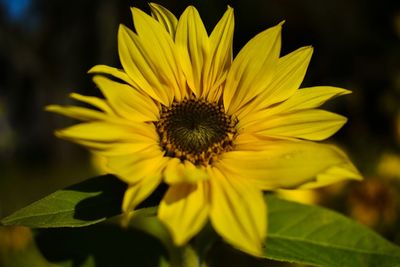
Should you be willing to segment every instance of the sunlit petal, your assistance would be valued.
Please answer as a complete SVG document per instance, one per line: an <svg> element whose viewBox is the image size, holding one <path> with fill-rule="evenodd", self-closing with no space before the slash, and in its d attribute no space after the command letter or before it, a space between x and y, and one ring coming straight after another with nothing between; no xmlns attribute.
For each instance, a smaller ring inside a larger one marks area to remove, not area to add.
<svg viewBox="0 0 400 267"><path fill-rule="evenodd" d="M131 79L134 87L141 90L159 102L165 105L169 104L172 100L173 96L173 91L169 90L162 85L155 66L153 62L147 56L143 51L143 46L136 34L123 25L120 25L118 33L118 47L121 63L124 69Z"/></svg>
<svg viewBox="0 0 400 267"><path fill-rule="evenodd" d="M317 86L315 87L303 88L296 91L295 94L285 101L279 104L272 107L268 108L262 110L249 113L241 120L241 124L244 128L247 125L268 119L268 117L276 114L283 113L295 112L300 110L316 108L322 105L328 100L342 95L346 95L351 93L351 91L342 88L326 86Z"/></svg>
<svg viewBox="0 0 400 267"><path fill-rule="evenodd" d="M183 69L187 78L187 83L195 95L199 96L203 88L201 82L203 74L203 68L205 60L206 60L209 48L209 42L207 33L197 10L190 5L183 13L179 20L177 28L175 41L179 54L181 60L184 65Z"/></svg>
<svg viewBox="0 0 400 267"><path fill-rule="evenodd" d="M108 66L104 65L97 65L93 67L87 72L90 74L99 74L108 75L113 77L132 86L136 86L137 84L129 76L129 75L122 70Z"/></svg>
<svg viewBox="0 0 400 267"><path fill-rule="evenodd" d="M117 156L111 156L107 158L107 167L116 175L128 184L132 184L136 183L142 179L145 179L149 174L153 174L159 172L164 168L168 161L165 157L164 159L162 152L157 149L150 147L144 150L138 151L136 153L128 154Z"/></svg>
<svg viewBox="0 0 400 267"><path fill-rule="evenodd" d="M303 47L279 59L274 77L271 83L254 101L239 112L238 116L243 123L246 123L246 121L252 119L253 116L258 116L258 114L254 112L266 108L274 104L285 100L292 96L299 88L303 80L313 51L313 47Z"/></svg>
<svg viewBox="0 0 400 267"><path fill-rule="evenodd" d="M266 30L257 35L246 44L239 53L234 60L227 76L223 100L227 112L231 114L237 112L241 107L249 102L253 98L266 89L271 82L275 74L278 62L281 44L281 30L282 22L276 26Z"/></svg>
<svg viewBox="0 0 400 267"><path fill-rule="evenodd" d="M282 114L273 116L261 122L255 123L250 126L246 127L246 132L253 133L262 136L267 136L277 138L298 138L312 140L323 140L329 137L339 130L344 125L347 120L346 118L337 114L322 110L314 109L310 110L304 110L293 113Z"/></svg>
<svg viewBox="0 0 400 267"><path fill-rule="evenodd" d="M200 182L196 184L179 183L181 184L172 185L169 189L161 202L159 207L158 216L160 219L167 227L170 231L175 244L180 246L186 243L198 232L199 232L206 222L208 215L209 203L208 199L209 192L208 187L206 182Z"/></svg>
<svg viewBox="0 0 400 267"><path fill-rule="evenodd" d="M211 203L210 216L212 224L217 233L234 246L248 253L258 256L262 254L262 244L266 236L267 227L266 212L266 205L262 193L260 191L243 180L238 179L234 176L225 176L222 172L217 169L210 170L213 179L210 180L211 184Z"/></svg>
<svg viewBox="0 0 400 267"><path fill-rule="evenodd" d="M303 141L274 141L259 144L266 150L256 151L233 151L225 154L219 163L219 167L228 173L243 178L264 190L271 190L279 188L294 188L312 182L318 181L318 175L324 174L331 168L341 168L344 166L350 166L351 163L344 153L337 149L335 146ZM358 172L347 176L343 174L340 180L347 179L359 179ZM347 169L355 173L355 170ZM324 184L321 181L320 185Z"/></svg>
<svg viewBox="0 0 400 267"><path fill-rule="evenodd" d="M157 187L161 183L162 179L161 175L159 170L153 174L149 173L145 178L140 180L136 183L129 185L124 195L122 206L122 211L127 212L134 210L136 206L148 197Z"/></svg>
<svg viewBox="0 0 400 267"><path fill-rule="evenodd" d="M158 4L154 3L150 3L151 13L154 18L165 27L166 31L170 34L173 39L175 38L176 26L177 28L178 21L176 17L168 10L162 6Z"/></svg>
<svg viewBox="0 0 400 267"><path fill-rule="evenodd" d="M209 54L204 64L203 88L202 97L206 97L211 101L218 101L223 90L218 90L220 85L225 81L226 75L231 65L233 56L232 45L234 26L234 19L233 8L228 6L227 10L213 30L209 38L210 47L209 50Z"/></svg>
<svg viewBox="0 0 400 267"><path fill-rule="evenodd" d="M150 61L153 66L154 71L156 71L157 77L164 86L163 90L171 90L172 93L169 97L169 105L173 98L179 100L186 95L186 87L185 89L186 82L182 71L179 67L175 45L171 37L162 25L161 25L151 17L142 11L136 8L131 9L134 21L136 31L142 45L141 47L142 53L146 54L146 59Z"/></svg>
<svg viewBox="0 0 400 267"><path fill-rule="evenodd" d="M198 167L191 163L187 161L183 163L178 159L174 158L168 162L168 164L164 172L165 178L165 182L169 184L188 183L196 184L197 183L208 179L209 177L205 169L201 167Z"/></svg>
<svg viewBox="0 0 400 267"><path fill-rule="evenodd" d="M122 117L132 121L153 121L157 119L159 113L159 109L153 100L147 95L141 93L128 85L113 81L109 79L102 76L95 76L93 79L96 84L101 91L107 99L110 105L114 112Z"/></svg>
<svg viewBox="0 0 400 267"><path fill-rule="evenodd" d="M84 121L110 120L113 118L102 112L91 109L81 107L73 106L66 106L52 105L48 105L50 106L46 106L45 110L76 119Z"/></svg>
<svg viewBox="0 0 400 267"><path fill-rule="evenodd" d="M79 101L86 103L95 107L103 111L108 114L115 114L108 103L103 99L101 99L97 97L90 96L86 96L75 93L71 93L70 96L72 98Z"/></svg>

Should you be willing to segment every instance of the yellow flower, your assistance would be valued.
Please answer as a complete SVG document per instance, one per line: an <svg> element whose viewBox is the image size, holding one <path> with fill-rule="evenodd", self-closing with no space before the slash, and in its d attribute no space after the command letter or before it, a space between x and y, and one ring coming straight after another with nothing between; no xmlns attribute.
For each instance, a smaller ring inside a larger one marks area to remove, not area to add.
<svg viewBox="0 0 400 267"><path fill-rule="evenodd" d="M199 232L208 220L220 236L236 248L254 255L261 255L267 232L267 209L262 192L266 190L318 187L345 179L361 179L360 175L344 153L335 146L311 142L326 139L337 131L346 121L345 117L316 108L328 100L351 92L341 88L322 86L299 89L313 51L312 47L303 47L280 58L282 23L262 32L249 41L233 60L232 53L232 41L234 25L233 9L229 7L209 36L196 9L190 5L178 19L161 5L150 4L152 16L132 7L135 33L121 24L118 34L118 50L123 70L98 64L88 72L96 75L93 79L105 99L71 93L72 98L94 106L96 110L73 106L48 105L47 110L78 119L85 122L56 132L57 136L80 144L107 159L108 168L129 186L125 194L122 207L125 212L131 211L163 181L170 186L159 206L158 217L168 228L176 245L183 245Z"/></svg>

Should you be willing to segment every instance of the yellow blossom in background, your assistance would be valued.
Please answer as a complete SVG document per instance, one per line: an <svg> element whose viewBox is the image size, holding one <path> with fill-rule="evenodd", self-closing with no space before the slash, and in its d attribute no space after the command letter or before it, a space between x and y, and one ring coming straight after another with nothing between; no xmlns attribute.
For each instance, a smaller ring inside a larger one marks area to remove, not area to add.
<svg viewBox="0 0 400 267"><path fill-rule="evenodd" d="M387 153L387 152L382 154L379 161L377 165L377 174L384 177L393 178L400 178L400 155L392 153Z"/></svg>
<svg viewBox="0 0 400 267"><path fill-rule="evenodd" d="M176 245L184 245L199 232L208 220L223 239L238 249L257 256L262 254L264 240L267 235L267 207L262 193L266 190L319 187L344 179L362 179L343 151L335 146L313 142L327 139L346 123L345 117L317 108L324 102L334 97L350 93L350 91L335 87L321 86L299 89L311 57L313 47L303 47L285 56L280 56L282 22L262 32L249 41L233 60L232 43L234 27L233 9L229 7L212 32L208 34L196 9L190 5L178 19L161 5L151 4L151 17L137 8L132 8L135 32L121 24L118 34L118 48L122 69L101 65L94 66L89 72L95 75L93 80L104 95L104 99L72 93L72 98L94 106L96 110L81 107L50 105L47 110L81 120L84 122L56 132L57 136L80 144L106 159L109 170L129 185L124 197L122 210L129 213L163 181L170 186L159 206L158 217L168 228Z"/></svg>

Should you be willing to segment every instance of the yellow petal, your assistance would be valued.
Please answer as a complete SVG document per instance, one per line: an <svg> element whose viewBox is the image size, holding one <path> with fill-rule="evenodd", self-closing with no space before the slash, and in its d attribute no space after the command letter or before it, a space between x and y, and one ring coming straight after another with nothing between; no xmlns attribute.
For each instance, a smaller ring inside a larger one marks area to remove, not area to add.
<svg viewBox="0 0 400 267"><path fill-rule="evenodd" d="M89 70L88 73L93 74L104 74L112 76L122 81L135 87L137 84L131 80L131 78L122 70L112 67L105 65L96 65Z"/></svg>
<svg viewBox="0 0 400 267"><path fill-rule="evenodd" d="M280 102L287 99L294 94L296 90L300 87L305 75L314 49L310 46L300 48L293 52L279 59L276 72L273 80L266 91L259 97L263 99L263 105L268 106L272 104Z"/></svg>
<svg viewBox="0 0 400 267"><path fill-rule="evenodd" d="M282 188L296 188L311 182L317 181L319 175L324 173L331 168L339 166L343 166L351 164L348 158L334 146L304 141L298 141L294 142L288 141L275 141L273 142L258 142L259 146L263 147L265 151L234 151L225 153L218 164L219 168L223 168L226 172L236 176L241 177L265 190L272 190ZM357 179L354 175L333 178L330 182L346 179Z"/></svg>
<svg viewBox="0 0 400 267"><path fill-rule="evenodd" d="M172 90L174 99L180 100L186 93L186 80L180 68L179 68L175 45L171 37L167 32L164 27L151 17L142 11L136 8L131 9L133 15L135 28L142 45L142 51L154 67L162 84L164 84L165 90Z"/></svg>
<svg viewBox="0 0 400 267"><path fill-rule="evenodd" d="M243 120L242 118L246 119L246 115L249 113L254 114L254 111L266 108L276 103L286 100L296 92L300 86L304 78L314 48L310 47L303 47L279 59L276 72L271 83L266 90L263 91L250 105L246 106L238 116L239 120Z"/></svg>
<svg viewBox="0 0 400 267"><path fill-rule="evenodd" d="M175 37L175 34L178 21L177 19L169 10L162 6L158 4L154 3L150 3L151 13L154 18L161 24L163 25L167 32L171 35L172 39L176 38Z"/></svg>
<svg viewBox="0 0 400 267"><path fill-rule="evenodd" d="M159 219L165 224L171 233L174 243L179 246L183 245L189 241L192 237L200 231L207 221L209 204L208 197L208 191L207 182L200 182L196 184L178 184L170 186L159 207L158 214Z"/></svg>
<svg viewBox="0 0 400 267"><path fill-rule="evenodd" d="M231 66L232 60L232 46L234 27L234 17L233 8L228 6L227 10L215 27L209 38L209 42L210 46L209 51L209 55L206 59L204 67L203 86L204 88L202 97L208 97L207 99L212 102L217 100L220 96L221 90L217 90L219 85L225 80L227 72Z"/></svg>
<svg viewBox="0 0 400 267"><path fill-rule="evenodd" d="M99 121L94 121L92 122L78 124L61 130L56 130L56 136L76 143L85 146L93 151L108 155L133 153L141 149L154 145L158 145L158 138L153 125L140 124L130 125L113 124L109 122Z"/></svg>
<svg viewBox="0 0 400 267"><path fill-rule="evenodd" d="M107 165L113 174L117 175L121 179L129 184L133 184L150 175L160 173L165 166L168 160L168 159L163 156L163 152L159 150L157 144L147 149L134 153L120 156L108 157L107 160Z"/></svg>
<svg viewBox="0 0 400 267"><path fill-rule="evenodd" d="M82 139L89 140L106 142L135 140L138 136L146 136L146 132L150 136L154 136L154 134L149 134L153 131L155 131L154 128L150 127L143 123L138 123L130 126L124 125L113 124L108 122L98 121L93 121L74 125L65 129L59 130L57 132L58 136L63 138L74 139Z"/></svg>
<svg viewBox="0 0 400 267"><path fill-rule="evenodd" d="M352 92L342 88L327 86L317 86L315 87L304 88L297 90L295 94L287 100L278 105L268 109L265 109L260 116L262 118L273 115L272 114L293 112L299 110L316 108L320 106L326 102L326 101L339 96L349 94Z"/></svg>
<svg viewBox="0 0 400 267"><path fill-rule="evenodd" d="M237 136L234 141L235 150L238 151L260 151L265 150L265 147L268 147L268 143L269 145L271 141L279 141L274 138L259 136L253 133L244 132L237 135Z"/></svg>
<svg viewBox="0 0 400 267"><path fill-rule="evenodd" d="M111 143L105 142L100 142L85 140L75 140L74 142L78 144L86 147L92 151L97 155L103 157L112 157L130 154L138 152L153 147L155 142L152 140L146 139L148 140L135 140L135 141Z"/></svg>
<svg viewBox="0 0 400 267"><path fill-rule="evenodd" d="M226 176L216 168L210 169L211 183L211 199L210 216L212 225L218 234L229 243L235 247L247 253L257 256L262 256L262 245L266 236L267 226L267 216L266 205L261 191L253 187L245 181L234 176Z"/></svg>
<svg viewBox="0 0 400 267"><path fill-rule="evenodd" d="M362 176L352 163L348 158L346 154L337 147L332 148L338 151L336 152L341 155L345 159L343 163L339 165L334 166L321 173L316 176L316 180L307 183L299 187L301 189L309 189L316 188L332 184L342 180L350 179L357 180L362 180Z"/></svg>
<svg viewBox="0 0 400 267"><path fill-rule="evenodd" d="M93 79L96 84L102 92L106 98L111 107L113 108L114 112L122 117L132 121L157 121L159 114L159 109L152 99L150 97L139 92L131 86L114 81L102 76L95 76Z"/></svg>
<svg viewBox="0 0 400 267"><path fill-rule="evenodd" d="M161 171L157 173L149 174L144 178L134 184L130 184L124 195L123 201L122 208L124 212L128 212L134 210L136 206L150 195L157 187L161 182L161 176L162 178Z"/></svg>
<svg viewBox="0 0 400 267"><path fill-rule="evenodd" d="M154 65L143 51L143 47L137 35L123 25L120 25L118 33L118 48L120 60L123 67L126 72L130 77L134 87L143 91L162 104L167 105L171 103L173 96L173 91L170 90L162 85L159 79L158 71Z"/></svg>
<svg viewBox="0 0 400 267"><path fill-rule="evenodd" d="M45 110L51 112L57 113L65 116L84 121L103 120L107 120L113 118L108 115L102 112L101 112L94 110L81 107L73 106L64 106L54 105L50 105L45 107Z"/></svg>
<svg viewBox="0 0 400 267"><path fill-rule="evenodd" d="M179 56L181 60L182 68L185 73L187 80L189 86L196 96L199 96L202 89L201 79L202 79L204 60L205 62L208 52L209 47L208 35L197 10L193 6L189 6L183 13L180 18L177 27L175 42L179 52Z"/></svg>
<svg viewBox="0 0 400 267"><path fill-rule="evenodd" d="M276 115L245 128L245 131L257 134L263 136L268 136L278 138L284 137L293 138L299 138L311 140L323 140L329 137L335 133L344 125L347 120L346 118L337 114L322 110L314 109L309 110L304 110L291 113Z"/></svg>
<svg viewBox="0 0 400 267"><path fill-rule="evenodd" d="M242 117L239 121L240 123L240 127L246 127L252 124L262 121L268 120L268 118L276 114L283 113L287 113L294 112L299 110L310 109L316 108L320 106L328 100L342 95L350 94L351 91L344 89L336 87L324 86L315 86L317 87L303 88L296 91L295 94L285 101L279 104L269 108L257 111L248 112L247 114L242 113L241 116Z"/></svg>
<svg viewBox="0 0 400 267"><path fill-rule="evenodd" d="M106 101L97 97L90 96L86 96L75 93L71 93L70 96L72 98L79 101L86 103L95 107L109 114L115 114L114 112Z"/></svg>
<svg viewBox="0 0 400 267"><path fill-rule="evenodd" d="M205 170L201 167L196 166L191 163L192 162L186 161L183 164L178 158L174 158L169 161L164 173L165 178L165 182L169 184L186 183L197 183L208 179L208 176Z"/></svg>
<svg viewBox="0 0 400 267"><path fill-rule="evenodd" d="M234 60L227 76L223 99L224 105L229 114L235 114L241 107L249 102L253 98L263 91L267 89L274 76L279 57L281 42L281 28L282 22L276 26L268 29L255 36L244 46Z"/></svg>

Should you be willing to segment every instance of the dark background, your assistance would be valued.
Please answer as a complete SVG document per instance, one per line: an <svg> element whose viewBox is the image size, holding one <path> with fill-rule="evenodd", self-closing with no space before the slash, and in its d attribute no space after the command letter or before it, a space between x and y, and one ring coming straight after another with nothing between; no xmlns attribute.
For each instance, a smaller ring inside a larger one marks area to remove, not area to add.
<svg viewBox="0 0 400 267"><path fill-rule="evenodd" d="M348 117L349 121L339 133L329 140L345 149L367 180L362 183L347 183L340 186L316 191L317 197L313 201L336 209L375 229L392 241L400 243L399 229L400 157L400 4L396 1L357 0L301 1L281 0L237 1L158 1L178 16L189 3L197 7L209 32L223 14L228 4L235 8L235 26L234 49L235 53L257 33L284 20L282 55L306 45L314 45L314 54L303 86L328 85L343 87L352 90L353 94L333 101L324 107ZM117 51L117 31L119 23L133 27L129 6L135 6L149 12L146 1L126 1L98 0L90 1L0 0L0 217L4 217L19 208L59 188L84 179L97 173L89 155L83 148L55 138L52 133L54 129L73 124L72 120L44 112L43 106L54 103L61 104L74 103L66 97L71 92L93 95L99 95L86 71L97 63L120 67Z"/></svg>

